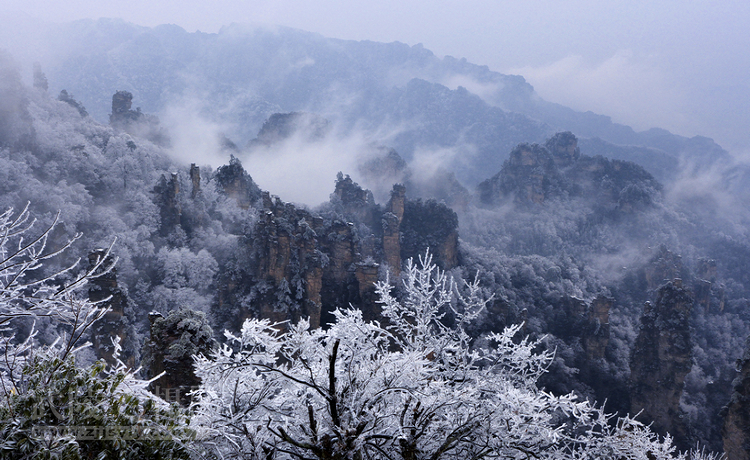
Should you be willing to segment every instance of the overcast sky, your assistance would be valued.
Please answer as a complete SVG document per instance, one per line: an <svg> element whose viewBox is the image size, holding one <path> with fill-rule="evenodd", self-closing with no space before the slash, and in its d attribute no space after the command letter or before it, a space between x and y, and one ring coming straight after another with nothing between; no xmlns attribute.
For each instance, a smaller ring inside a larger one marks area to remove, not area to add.
<svg viewBox="0 0 750 460"><path fill-rule="evenodd" d="M640 130L658 126L689 137L697 134L712 137L725 147L737 151L750 152L750 3L746 0L663 0L644 2L629 0L472 0L456 1L434 0L314 0L131 0L127 2L111 0L3 0L0 9L20 11L44 20L60 22L83 18L118 17L147 27L170 22L191 31L217 32L222 25L237 22L278 24L320 33L328 37L422 44L440 56L450 55L488 66L493 70L524 75L543 98L581 110L593 110Z"/></svg>

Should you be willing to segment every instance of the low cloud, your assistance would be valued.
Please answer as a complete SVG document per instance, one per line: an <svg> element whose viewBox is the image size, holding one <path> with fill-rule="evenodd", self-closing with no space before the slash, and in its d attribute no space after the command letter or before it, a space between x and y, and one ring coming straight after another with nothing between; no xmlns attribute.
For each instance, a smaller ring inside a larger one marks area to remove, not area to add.
<svg viewBox="0 0 750 460"><path fill-rule="evenodd" d="M447 87L452 90L456 90L459 86L478 96L488 103L493 104L495 99L495 95L502 89L502 85L497 83L486 83L480 82L468 75L454 74L442 79L439 83Z"/></svg>
<svg viewBox="0 0 750 460"><path fill-rule="evenodd" d="M341 137L331 133L322 139L311 141L303 134L298 133L289 138L268 146L260 146L238 155L245 169L259 186L286 201L312 206L316 206L328 200L333 191L337 173L341 171L350 175L356 182L358 167L367 151L366 142L357 135Z"/></svg>
<svg viewBox="0 0 750 460"><path fill-rule="evenodd" d="M175 161L185 164L193 163L200 164L209 164L215 167L228 163L228 154L222 152L221 143L222 135L226 131L226 127L201 115L201 104L198 100L182 99L181 101L172 103L159 115L161 123L168 131L171 143L170 153Z"/></svg>
<svg viewBox="0 0 750 460"><path fill-rule="evenodd" d="M342 171L356 179L359 164L364 160L371 149L366 149L366 142L356 134L343 137L331 133L321 139L311 140L302 132L269 145L261 145L245 149L240 145L238 150L227 149L224 143L226 133L232 131L232 126L225 126L200 114L200 104L195 101L183 101L178 104L173 104L160 115L162 125L167 128L171 139L170 153L175 160L183 164L193 163L210 165L215 168L228 163L230 152L241 160L244 168L261 188L286 201L312 206L316 206L328 200L333 191L337 172Z"/></svg>
<svg viewBox="0 0 750 460"><path fill-rule="evenodd" d="M746 157L734 156L724 161L716 162L709 166L686 163L681 165L682 175L667 187L666 194L668 200L682 209L699 216L710 226L730 235L744 237L750 218L750 214L744 204L750 199L750 163Z"/></svg>

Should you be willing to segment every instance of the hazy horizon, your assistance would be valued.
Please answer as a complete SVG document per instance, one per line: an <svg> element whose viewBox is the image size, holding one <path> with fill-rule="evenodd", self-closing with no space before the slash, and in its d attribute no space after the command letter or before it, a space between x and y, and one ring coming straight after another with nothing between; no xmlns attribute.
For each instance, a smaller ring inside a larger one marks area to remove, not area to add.
<svg viewBox="0 0 750 460"><path fill-rule="evenodd" d="M118 4L80 0L63 5L46 0L32 3L7 0L4 10L21 12L44 21L60 23L86 18L113 17L144 26L173 23L189 31L217 32L222 26L237 22L281 25L319 33L332 38L389 42L398 41L413 45L419 42L439 56L452 55L500 72L522 75L544 99L582 111L593 111L639 130L660 127L688 137L699 135L710 137L729 150L740 153L750 152L750 109L750 85L746 77L750 72L750 35L743 30L750 16L750 4L731 1L717 5L706 1L685 2L670 1L637 6L623 0L605 3L586 0L567 2L476 1L462 6L446 2L350 2L343 6L329 0L311 4L297 0L284 2L228 0L208 3L167 1L156 3L140 1ZM15 35L11 40L22 43L25 37ZM0 47L12 48L12 44L2 42Z"/></svg>

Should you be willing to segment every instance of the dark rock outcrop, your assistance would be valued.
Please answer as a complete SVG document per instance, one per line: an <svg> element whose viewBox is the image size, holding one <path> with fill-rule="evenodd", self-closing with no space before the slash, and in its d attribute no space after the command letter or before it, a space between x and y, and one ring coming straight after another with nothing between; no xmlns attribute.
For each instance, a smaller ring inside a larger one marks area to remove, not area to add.
<svg viewBox="0 0 750 460"><path fill-rule="evenodd" d="M165 317L156 311L149 314L150 328L150 336L144 345L143 356L143 364L151 378L161 376L150 385L151 391L168 401L178 402L184 406L191 402L188 393L200 386L200 379L193 373L193 355L209 355L215 344L212 331L204 314L193 310L182 309L172 311Z"/></svg>
<svg viewBox="0 0 750 460"><path fill-rule="evenodd" d="M605 357L605 353L610 337L610 332L609 315L613 305L613 299L600 294L589 305L585 316L586 320L586 327L582 336L582 342L586 355L587 361L591 361L601 359Z"/></svg>
<svg viewBox="0 0 750 460"><path fill-rule="evenodd" d="M617 377L613 376L606 363L612 358L608 355L610 340L610 315L616 299L604 294L600 294L589 301L569 295L564 295L554 300L553 307L546 312L547 326L544 330L544 334L550 334L556 344L547 346L559 347L556 361L551 365L550 372L541 377L540 386L559 395L575 391L598 400L607 400L609 410L626 410L629 405L627 384ZM522 312L516 321L528 321L528 311Z"/></svg>
<svg viewBox="0 0 750 460"><path fill-rule="evenodd" d="M261 192L259 188L242 166L241 161L232 155L229 164L218 168L214 177L220 190L229 197L233 198L242 209L248 209L251 203L260 198Z"/></svg>
<svg viewBox="0 0 750 460"><path fill-rule="evenodd" d="M322 230L320 219L316 219L308 212L278 199L273 200L267 192L263 192L263 208L252 239L256 264L253 278L254 310L243 312L242 317L257 316L270 319L275 322L296 321L303 317L308 317L312 328L320 326L322 308L321 297L323 270L329 263L329 258L319 250L318 235L315 229Z"/></svg>
<svg viewBox="0 0 750 460"><path fill-rule="evenodd" d="M498 174L480 183L477 188L480 203L486 206L496 206L511 201L519 205L542 204L552 199L561 199L577 197L590 200L598 214L615 216L646 208L660 199L661 185L644 169L636 164L617 160L610 160L600 156L581 156L576 137L569 132L555 134L543 146L536 144L521 144L514 148Z"/></svg>
<svg viewBox="0 0 750 460"><path fill-rule="evenodd" d="M386 206L382 218L383 237L382 242L384 254L384 260L388 265L395 277L399 277L401 266L401 253L400 230L404 215L405 210L406 190L404 186L400 184L394 185L391 193L391 197Z"/></svg>
<svg viewBox="0 0 750 460"><path fill-rule="evenodd" d="M682 416L680 401L686 377L692 366L692 347L690 327L690 319L693 302L693 295L683 287L681 279L676 279L657 289L655 303L646 303L641 321L641 327L630 359L631 375L631 412L640 414L639 418L646 423L653 423L653 429L660 434L670 433L674 437L676 445L683 450L689 448L687 428Z"/></svg>
<svg viewBox="0 0 750 460"><path fill-rule="evenodd" d="M117 91L112 97L111 113L109 118L111 126L116 129L121 130L134 135L145 138L156 144L165 146L170 144L169 134L159 125L161 124L157 116L144 114L138 106L135 111L131 109L133 97L132 93L125 91Z"/></svg>
<svg viewBox="0 0 750 460"><path fill-rule="evenodd" d="M300 136L301 140L305 142L314 142L322 139L330 132L331 128L330 122L324 118L315 114L303 112L292 112L290 113L276 113L270 116L260 129L256 139L251 140L248 147L252 148L260 146L269 146L288 139L294 136Z"/></svg>
<svg viewBox="0 0 750 460"><path fill-rule="evenodd" d="M337 199L341 204L345 216L349 219L365 224L370 228L374 228L379 212L378 206L375 202L373 195L370 191L362 188L351 179L349 175L344 176L340 171L338 174L332 199Z"/></svg>
<svg viewBox="0 0 750 460"><path fill-rule="evenodd" d="M82 118L88 116L88 113L83 105L64 89L60 93L58 97L58 101L64 102L76 109L79 113Z"/></svg>
<svg viewBox="0 0 750 460"><path fill-rule="evenodd" d="M576 162L581 156L577 138L570 131L554 134L545 144L546 148L550 153L556 166L560 168L569 166Z"/></svg>
<svg viewBox="0 0 750 460"><path fill-rule="evenodd" d="M192 187L191 190L191 198L195 199L197 195L201 192L201 185L200 168L196 166L193 162L190 167L189 175L191 182Z"/></svg>
<svg viewBox="0 0 750 460"><path fill-rule="evenodd" d="M479 184L478 189L481 203L489 205L498 204L510 198L517 202L541 204L560 188L557 169L553 158L545 148L537 144L520 144L511 151L509 159L504 163L501 172L492 178Z"/></svg>
<svg viewBox="0 0 750 460"><path fill-rule="evenodd" d="M400 226L401 240L401 260L412 258L416 260L429 249L434 256L434 262L442 268L448 269L458 265L458 218L455 212L443 204L433 200L421 201L423 200L405 200L403 219Z"/></svg>
<svg viewBox="0 0 750 460"><path fill-rule="evenodd" d="M88 293L89 300L110 310L103 317L93 325L91 341L95 352L98 359L103 359L110 363L114 363L114 345L111 340L118 336L121 345L133 345L128 342L135 338L128 336L128 329L126 325L125 310L128 301L126 295L118 285L116 268L114 266L114 258L107 255L106 249L98 249L90 253L88 257L90 267L100 266L94 273L95 277L90 282ZM129 347L125 347L126 353L119 357L124 361L132 363L133 354L127 352Z"/></svg>
<svg viewBox="0 0 750 460"><path fill-rule="evenodd" d="M141 121L144 116L139 107L136 111L131 109L133 96L129 91L117 91L112 97L112 105L110 117L110 124L115 127L118 127L123 129L134 122Z"/></svg>
<svg viewBox="0 0 750 460"><path fill-rule="evenodd" d="M179 200L180 188L179 178L177 173L172 173L168 181L164 175L160 177L159 181L152 191L154 196L153 200L159 209L161 218L159 230L160 235L166 237L171 233L180 225L182 212L181 205Z"/></svg>
<svg viewBox="0 0 750 460"><path fill-rule="evenodd" d="M609 315L613 305L614 299L601 294L589 302L582 299L570 296L563 296L556 304L556 308L550 322L550 332L567 341L579 341L585 354L585 359L579 365L587 365L588 362L604 358L606 349L610 338L610 332Z"/></svg>
<svg viewBox="0 0 750 460"><path fill-rule="evenodd" d="M331 314L336 308L360 307L366 319L379 319L380 309L376 302L374 283L379 279L382 264L387 264L393 277L399 276L402 260L407 257L416 257L430 247L436 261L444 268L453 268L458 262L457 215L444 205L433 201L407 200L403 185L394 185L390 202L383 208L375 203L370 192L362 188L349 177L339 174L328 209L318 215L263 192L255 204L259 217L251 233L241 237L241 252L248 254L240 269L222 274L216 312L224 325L239 324L246 317L263 317L279 323L309 318L311 327L325 326L332 319ZM239 305L238 313L229 318L224 313Z"/></svg>
<svg viewBox="0 0 750 460"><path fill-rule="evenodd" d="M726 295L724 285L717 281L717 264L716 260L703 258L698 260L698 263L695 269L695 279L693 283L693 288L695 296L695 307L700 309L703 313L720 313L724 311Z"/></svg>

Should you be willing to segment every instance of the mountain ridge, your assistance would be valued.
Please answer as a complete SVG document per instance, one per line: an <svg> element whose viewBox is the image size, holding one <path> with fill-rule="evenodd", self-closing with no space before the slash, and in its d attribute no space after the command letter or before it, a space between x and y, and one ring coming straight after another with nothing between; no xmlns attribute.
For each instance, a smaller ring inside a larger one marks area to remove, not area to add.
<svg viewBox="0 0 750 460"><path fill-rule="evenodd" d="M132 93L145 112L161 114L173 101L185 98L200 100L199 112L208 119L222 125L230 138L242 146L252 138L267 118L273 113L305 111L318 113L347 129L363 126L371 132L386 129L394 130L390 145L408 158L416 146L401 141L406 137L415 138L414 132L399 136L400 123L382 124L393 117L408 125L418 124L420 120L399 115L399 98L393 98L393 90L405 91L415 78L437 85L425 93L430 97L440 97L446 89L459 98L462 87L482 101L478 106L466 98L460 105L474 104L476 115L465 121L452 119L449 113L441 113L440 124L455 125L458 129L469 130L493 107L506 113L514 113L521 126L537 124L544 128L536 134L527 131L516 138L508 137L496 154L488 152L483 156L500 155L502 161L506 152L519 142L541 142L556 131L572 131L583 139L598 138L615 145L641 148L641 152L630 157L628 149L612 149L622 160L649 160L649 152L660 158L644 166L663 180L672 180L661 159L669 156L676 165L685 159L698 160L705 151L725 162L728 154L711 140L698 136L688 138L657 129L635 132L632 128L615 123L607 116L573 110L541 99L521 76L503 74L452 56L438 57L421 45L331 39L321 35L289 28L234 24L224 27L217 33L188 32L176 25L149 27L137 26L120 20L100 19L63 24L50 29L44 42L58 42L55 62L44 66L56 91L65 89L79 97L95 118L104 122L109 98L113 90L126 90ZM439 145L442 149L476 144L471 139L449 139ZM493 129L503 133L514 128L513 123L504 122ZM473 185L485 179L469 173L464 179ZM73 32L76 38L65 40L59 38ZM427 127L422 134L428 136L434 131ZM587 142L580 145L588 155Z"/></svg>

